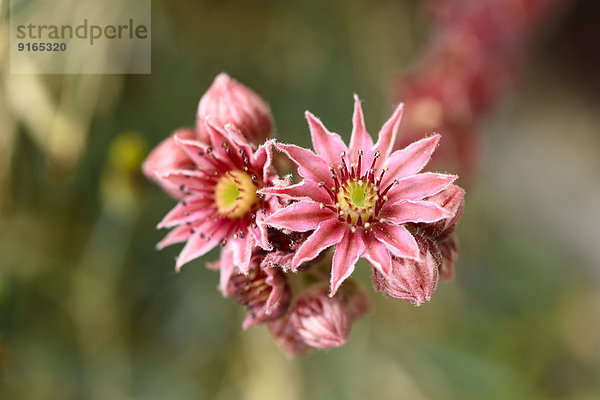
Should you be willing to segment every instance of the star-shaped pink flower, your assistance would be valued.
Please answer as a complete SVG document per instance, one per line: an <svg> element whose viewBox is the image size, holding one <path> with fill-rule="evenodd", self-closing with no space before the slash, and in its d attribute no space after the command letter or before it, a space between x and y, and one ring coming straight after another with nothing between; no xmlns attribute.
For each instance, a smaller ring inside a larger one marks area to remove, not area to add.
<svg viewBox="0 0 600 400"><path fill-rule="evenodd" d="M445 189L456 180L457 176L434 173L419 173L428 162L441 136L436 135L413 143L401 150L392 152L402 114L401 104L381 129L375 145L366 130L360 100L355 96L352 137L348 148L339 135L331 132L310 111L306 113L316 154L311 151L294 145L276 144L298 167L298 172L304 181L288 187L273 187L262 189L260 193L277 195L295 202L269 216L264 223L276 228L303 232L314 231L293 256L292 270L314 258L326 248L335 245L331 271L330 296L335 294L343 281L350 276L359 257L365 258L384 275L389 275L392 268L392 256L419 260L419 248L407 225L414 223L432 223L454 215L433 202L423 200Z"/></svg>
<svg viewBox="0 0 600 400"><path fill-rule="evenodd" d="M236 126L229 124L221 129L206 119L203 126L207 133L206 142L177 135L174 140L195 165L195 169L174 169L158 174L158 178L179 189L182 198L177 205L159 224L159 228L175 228L157 245L159 249L175 243L187 242L177 259L176 268L180 269L184 264L205 254L219 244L223 247L220 266L221 274L221 287L223 291L236 266L243 273L248 273L253 249L257 246L267 250L271 248L266 235L266 227L261 221L273 208L278 198L257 193L259 189L271 184L275 177L271 164L272 141L268 141L255 150Z"/></svg>

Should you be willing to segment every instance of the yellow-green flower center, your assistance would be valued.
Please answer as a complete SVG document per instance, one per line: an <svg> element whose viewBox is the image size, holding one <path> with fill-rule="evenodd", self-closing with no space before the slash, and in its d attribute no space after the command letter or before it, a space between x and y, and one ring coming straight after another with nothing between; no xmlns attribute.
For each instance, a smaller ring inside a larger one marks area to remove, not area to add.
<svg viewBox="0 0 600 400"><path fill-rule="evenodd" d="M349 179L337 190L337 204L338 208L346 217L349 216L353 224L356 224L360 218L362 223L366 223L374 214L376 205L378 198L378 188L370 182L366 182L361 179Z"/></svg>
<svg viewBox="0 0 600 400"><path fill-rule="evenodd" d="M231 219L239 218L247 214L258 201L256 193L256 186L251 177L246 173L238 170L229 171L220 178L215 187L214 196L217 209L219 214L224 215Z"/></svg>

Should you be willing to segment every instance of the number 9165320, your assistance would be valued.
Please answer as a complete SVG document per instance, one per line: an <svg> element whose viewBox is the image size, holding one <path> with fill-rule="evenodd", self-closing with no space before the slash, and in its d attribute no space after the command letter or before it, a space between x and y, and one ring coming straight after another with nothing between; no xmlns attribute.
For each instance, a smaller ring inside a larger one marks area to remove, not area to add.
<svg viewBox="0 0 600 400"><path fill-rule="evenodd" d="M66 43L35 43L25 42L27 43L19 42L17 46L18 51L37 51L41 52L62 51L62 52L66 51Z"/></svg>

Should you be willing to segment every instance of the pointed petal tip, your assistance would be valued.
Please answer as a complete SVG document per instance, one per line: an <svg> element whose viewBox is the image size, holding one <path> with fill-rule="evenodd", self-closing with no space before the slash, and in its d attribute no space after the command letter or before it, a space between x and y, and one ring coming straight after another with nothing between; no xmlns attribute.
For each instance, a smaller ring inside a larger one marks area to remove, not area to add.
<svg viewBox="0 0 600 400"><path fill-rule="evenodd" d="M185 263L180 263L178 259L175 267L175 271L176 273L180 273L182 268L184 264Z"/></svg>
<svg viewBox="0 0 600 400"><path fill-rule="evenodd" d="M310 124L312 124L317 123L317 125L320 121L320 119L312 113L310 111L306 110L305 113L305 117L308 121L310 126Z"/></svg>
<svg viewBox="0 0 600 400"><path fill-rule="evenodd" d="M225 84L231 81L231 77L225 72L220 72L215 78L213 82L213 86L215 84Z"/></svg>

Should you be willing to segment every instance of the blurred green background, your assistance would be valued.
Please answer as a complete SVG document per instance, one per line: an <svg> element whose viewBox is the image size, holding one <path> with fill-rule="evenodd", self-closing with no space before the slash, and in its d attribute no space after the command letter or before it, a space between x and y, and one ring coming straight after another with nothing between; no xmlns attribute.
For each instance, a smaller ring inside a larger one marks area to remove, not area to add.
<svg viewBox="0 0 600 400"><path fill-rule="evenodd" d="M347 346L288 361L263 328L240 329L243 309L217 291L218 274L203 267L216 253L174 272L177 245L157 253L153 247L166 232L153 228L175 202L140 175L139 164L150 149L177 127L193 125L197 102L217 74L225 71L257 92L272 106L279 140L307 146L311 143L302 113L308 108L348 141L354 91L363 98L367 127L374 135L392 110L391 83L396 74L416 61L428 42L430 24L419 0L221 1L152 1L152 75L10 75L8 69L8 32L5 1L0 37L0 399L549 399L590 400L600 398L600 264L598 255L600 215L600 109L597 35L583 34L600 14L593 0L578 2L538 37L518 88L484 125L483 165L467 195L464 217L458 232L460 251L455 282L442 282L431 302L418 308L373 292L368 265L361 261L356 275L369 288L374 312L354 326Z"/></svg>

